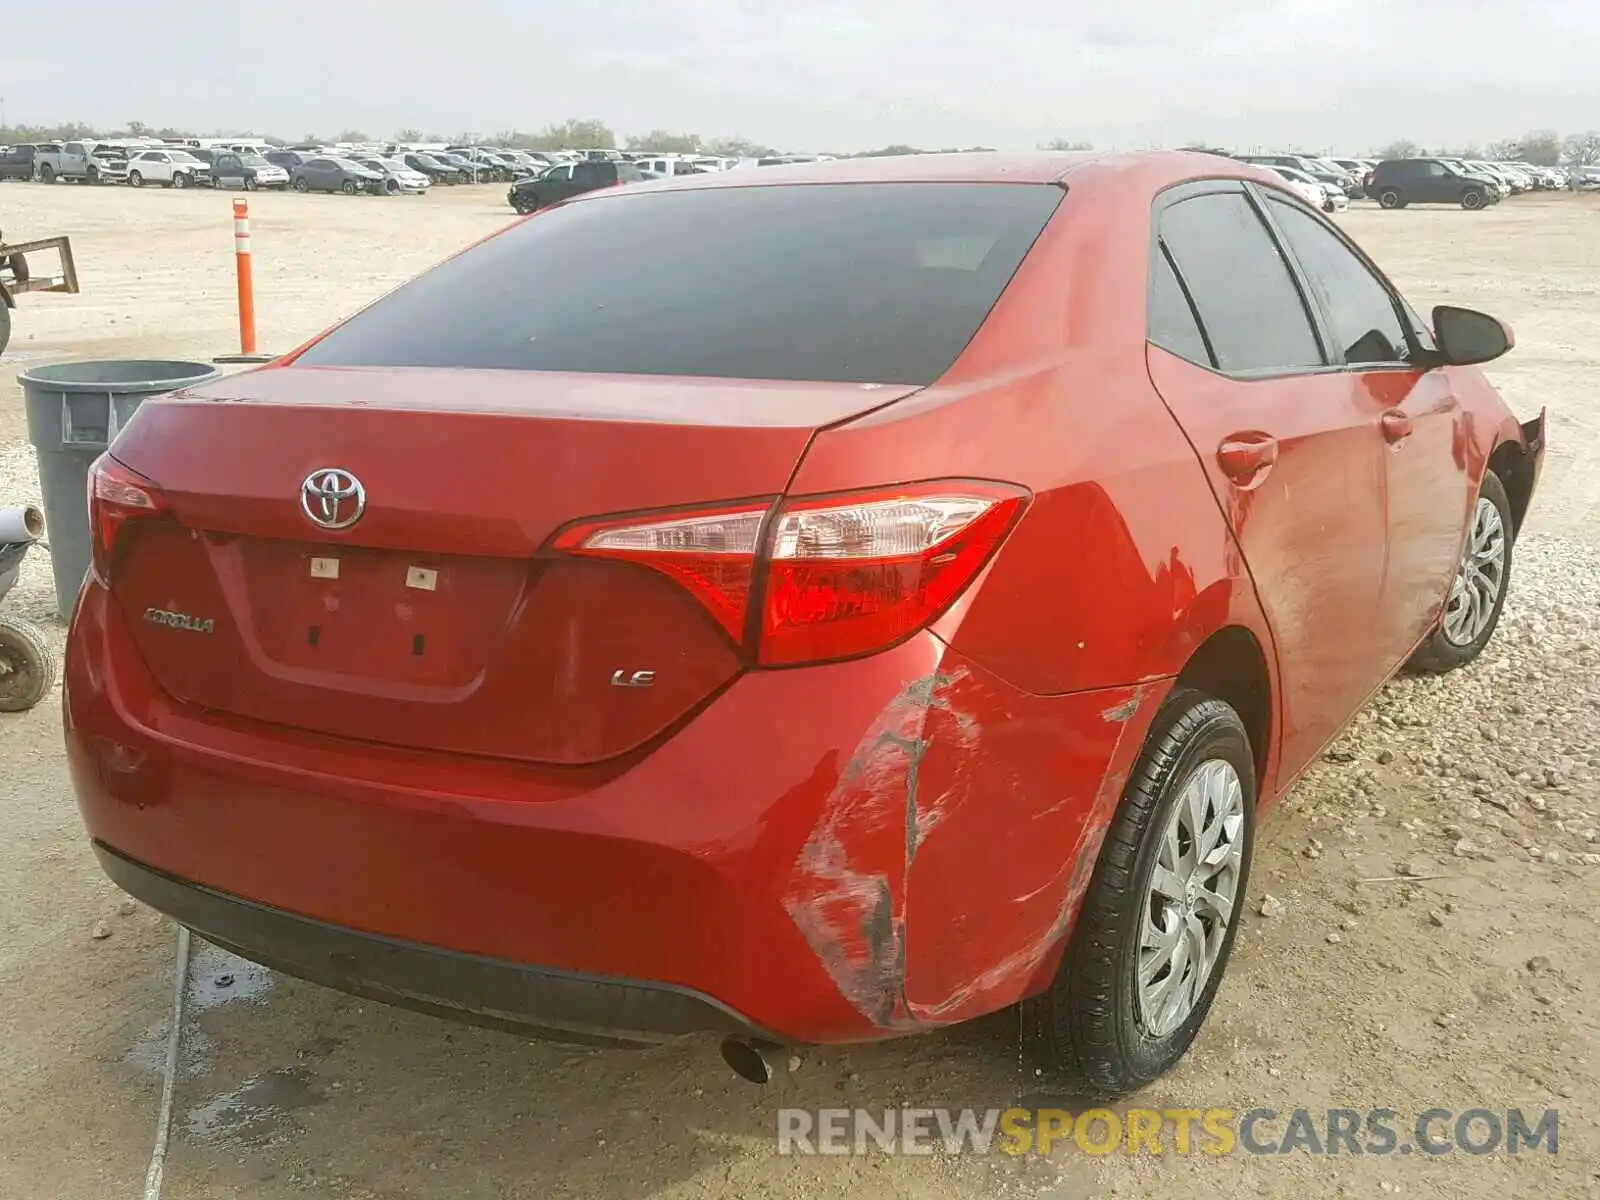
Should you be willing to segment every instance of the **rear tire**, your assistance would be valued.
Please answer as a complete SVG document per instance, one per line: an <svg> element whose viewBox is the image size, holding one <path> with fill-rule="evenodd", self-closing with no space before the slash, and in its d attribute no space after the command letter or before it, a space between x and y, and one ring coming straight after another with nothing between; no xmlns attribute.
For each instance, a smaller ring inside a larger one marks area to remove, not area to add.
<svg viewBox="0 0 1600 1200"><path fill-rule="evenodd" d="M1400 193L1393 189L1387 189L1379 193L1378 201L1381 208L1392 210L1403 207Z"/></svg>
<svg viewBox="0 0 1600 1200"><path fill-rule="evenodd" d="M4 354L11 332L11 323L10 308L0 299L0 354Z"/></svg>
<svg viewBox="0 0 1600 1200"><path fill-rule="evenodd" d="M1159 710L1104 842L1058 973L1047 991L1023 1003L1023 1026L1036 1058L1088 1098L1109 1100L1128 1094L1164 1074L1187 1052L1205 1019L1221 982L1246 899L1256 808L1254 761L1247 732L1232 706L1191 689L1176 688Z"/></svg>
<svg viewBox="0 0 1600 1200"><path fill-rule="evenodd" d="M0 712L21 712L35 707L54 686L57 676L57 663L55 654L37 627L28 622L0 615Z"/></svg>
<svg viewBox="0 0 1600 1200"><path fill-rule="evenodd" d="M294 190L303 194L309 192L309 186L306 180L302 177L293 180L292 185Z"/></svg>
<svg viewBox="0 0 1600 1200"><path fill-rule="evenodd" d="M50 184L56 181L56 173L54 169L50 164L47 163L40 166L39 171L39 176L42 183Z"/></svg>
<svg viewBox="0 0 1600 1200"><path fill-rule="evenodd" d="M1497 629L1511 579L1515 537L1509 500L1500 479L1492 472L1486 472L1473 508L1471 521L1464 537L1460 563L1447 594L1439 624L1406 664L1411 671L1440 675L1466 665L1480 655Z"/></svg>

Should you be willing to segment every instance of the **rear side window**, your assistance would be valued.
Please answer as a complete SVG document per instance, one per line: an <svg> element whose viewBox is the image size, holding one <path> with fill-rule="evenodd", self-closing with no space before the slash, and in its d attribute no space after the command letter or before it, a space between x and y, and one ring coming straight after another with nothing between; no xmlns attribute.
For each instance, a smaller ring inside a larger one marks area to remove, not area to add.
<svg viewBox="0 0 1600 1200"><path fill-rule="evenodd" d="M1160 215L1160 234L1194 303L1219 369L1231 373L1289 372L1323 366L1323 357L1304 301L1274 240L1247 198L1237 191L1203 194L1174 204Z"/></svg>
<svg viewBox="0 0 1600 1200"><path fill-rule="evenodd" d="M1409 346L1391 293L1339 236L1308 212L1289 203L1271 199L1271 211L1289 247L1300 264L1308 284L1322 306L1345 362L1352 364L1403 363L1409 358Z"/></svg>
<svg viewBox="0 0 1600 1200"><path fill-rule="evenodd" d="M1052 184L890 183L702 189L613 195L553 209L467 251L391 294L312 347L298 360L308 366L464 367L729 378L929 384L945 372L973 337L1065 194ZM627 275L592 269L595 262L627 262Z"/></svg>
<svg viewBox="0 0 1600 1200"><path fill-rule="evenodd" d="M1148 305L1148 338L1154 344L1193 363L1206 366L1214 365L1190 302L1173 269L1164 247L1155 249Z"/></svg>

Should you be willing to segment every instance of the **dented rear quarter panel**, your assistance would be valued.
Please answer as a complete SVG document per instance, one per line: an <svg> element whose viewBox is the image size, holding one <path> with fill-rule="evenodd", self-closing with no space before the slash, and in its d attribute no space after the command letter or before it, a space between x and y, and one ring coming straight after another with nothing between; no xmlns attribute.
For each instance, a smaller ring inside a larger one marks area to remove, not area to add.
<svg viewBox="0 0 1600 1200"><path fill-rule="evenodd" d="M801 847L782 889L784 907L845 999L865 1017L875 1037L981 1016L1041 989L1052 974L1140 743L1168 684L1163 681L1049 697L1026 695L953 651L945 649L935 668L900 691L865 732L822 801L822 818Z"/></svg>

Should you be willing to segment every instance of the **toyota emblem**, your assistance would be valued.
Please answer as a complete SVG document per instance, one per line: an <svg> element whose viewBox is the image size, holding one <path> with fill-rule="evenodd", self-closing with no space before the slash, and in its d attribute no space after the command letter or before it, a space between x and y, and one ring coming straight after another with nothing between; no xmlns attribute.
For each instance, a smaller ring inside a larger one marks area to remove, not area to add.
<svg viewBox="0 0 1600 1200"><path fill-rule="evenodd" d="M363 484L349 471L335 468L321 468L311 473L301 485L301 506L307 517L316 525L324 529L338 530L350 527L363 516L366 499Z"/></svg>

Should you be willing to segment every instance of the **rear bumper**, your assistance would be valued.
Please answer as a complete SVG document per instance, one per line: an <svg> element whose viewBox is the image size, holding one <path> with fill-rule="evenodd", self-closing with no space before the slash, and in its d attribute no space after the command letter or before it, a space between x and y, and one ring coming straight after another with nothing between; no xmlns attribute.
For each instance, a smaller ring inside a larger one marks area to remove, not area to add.
<svg viewBox="0 0 1600 1200"><path fill-rule="evenodd" d="M1045 698L1021 693L965 661L930 633L862 661L744 675L653 752L588 768L550 768L347 741L221 716L175 703L155 685L106 589L92 574L81 593L68 643L63 693L68 757L83 819L113 877L153 905L246 956L331 985L477 1021L626 1038L708 1029L758 1031L776 1041L827 1043L879 1039L976 1017L1036 992L1049 980L1127 775L1167 681Z"/></svg>
<svg viewBox="0 0 1600 1200"><path fill-rule="evenodd" d="M211 942L278 971L358 995L446 1017L558 1039L615 1044L635 1044L695 1033L722 1033L767 1040L775 1039L709 998L687 989L558 971L411 943L304 918L168 875L96 842L93 847L105 872L122 890L172 917Z"/></svg>

